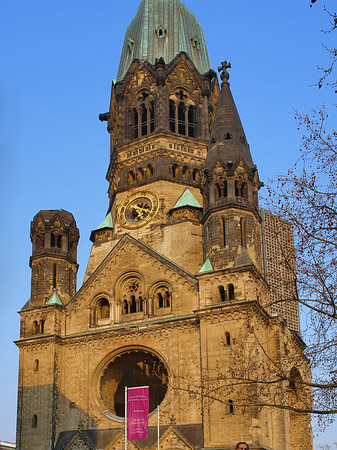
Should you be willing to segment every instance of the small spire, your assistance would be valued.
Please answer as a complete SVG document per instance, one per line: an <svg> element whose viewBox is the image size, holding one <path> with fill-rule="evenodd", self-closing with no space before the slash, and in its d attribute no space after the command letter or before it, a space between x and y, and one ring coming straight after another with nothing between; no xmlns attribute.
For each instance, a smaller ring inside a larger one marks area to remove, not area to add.
<svg viewBox="0 0 337 450"><path fill-rule="evenodd" d="M234 167L241 159L245 162L247 166L251 168L255 167L253 162L240 118L230 89L230 85L228 81L229 75L227 69L231 68L231 64L225 60L221 64L218 68L222 82L218 103L216 107L215 116L212 125L212 133L206 161L206 170L209 171L220 161L225 167L229 164Z"/></svg>

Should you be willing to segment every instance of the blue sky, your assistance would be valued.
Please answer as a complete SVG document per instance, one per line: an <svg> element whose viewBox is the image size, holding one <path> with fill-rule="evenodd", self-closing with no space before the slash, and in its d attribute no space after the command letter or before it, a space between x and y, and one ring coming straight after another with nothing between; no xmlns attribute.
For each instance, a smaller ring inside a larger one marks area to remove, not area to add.
<svg viewBox="0 0 337 450"><path fill-rule="evenodd" d="M63 0L53 1L2 0L0 10L0 127L2 214L1 228L2 244L0 267L2 294L0 305L2 324L0 331L2 368L0 374L0 440L15 440L18 351L13 341L19 337L19 310L30 296L30 277L29 260L31 245L29 237L30 221L40 209L65 209L73 213L81 233L78 257L80 267L78 282L80 287L90 250L89 234L103 220L108 206L106 174L109 155L109 139L105 124L98 121L98 114L108 110L112 77L116 77L125 29L136 12L140 0L130 0L124 3L108 0ZM193 11L203 27L212 67L216 70L222 60L231 61L230 81L232 90L260 177L264 181L286 171L297 158L301 138L294 117L294 109L307 113L325 103L330 113L330 123L336 123L336 108L330 106L337 98L330 89L310 87L318 78L317 65L328 65L327 55L321 44L333 46L333 37L320 32L329 25L320 0L310 9L308 0L258 1L245 0L237 1L215 0L211 2L186 0L185 5ZM337 436L337 427L333 424L328 435L320 437L322 443L329 436ZM325 0L324 5L333 12L336 0Z"/></svg>

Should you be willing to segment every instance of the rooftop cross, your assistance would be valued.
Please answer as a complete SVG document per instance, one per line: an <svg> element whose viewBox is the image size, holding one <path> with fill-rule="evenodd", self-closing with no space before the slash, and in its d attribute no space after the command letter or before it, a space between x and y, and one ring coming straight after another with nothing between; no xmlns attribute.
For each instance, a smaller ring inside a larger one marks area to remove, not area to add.
<svg viewBox="0 0 337 450"><path fill-rule="evenodd" d="M220 76L221 80L224 82L228 82L229 77L229 73L227 71L228 68L231 68L231 63L226 61L222 61L224 62L221 62L221 66L218 67L218 71L221 72L222 72Z"/></svg>

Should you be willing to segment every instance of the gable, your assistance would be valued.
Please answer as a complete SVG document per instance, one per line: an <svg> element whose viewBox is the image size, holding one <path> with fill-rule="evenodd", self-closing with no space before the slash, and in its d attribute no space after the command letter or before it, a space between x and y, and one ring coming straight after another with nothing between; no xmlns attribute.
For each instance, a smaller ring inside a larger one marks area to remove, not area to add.
<svg viewBox="0 0 337 450"><path fill-rule="evenodd" d="M158 315L170 314L170 316L188 314L197 307L197 278L192 275L143 243L127 234L125 234L96 269L66 306L67 324L67 331L72 332L99 325L106 326L131 320L141 320Z"/></svg>

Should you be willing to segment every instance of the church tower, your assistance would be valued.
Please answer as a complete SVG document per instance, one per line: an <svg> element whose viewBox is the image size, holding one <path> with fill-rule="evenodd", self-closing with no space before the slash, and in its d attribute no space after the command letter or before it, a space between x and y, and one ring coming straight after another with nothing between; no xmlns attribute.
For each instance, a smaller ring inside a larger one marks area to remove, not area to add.
<svg viewBox="0 0 337 450"><path fill-rule="evenodd" d="M112 84L109 110L98 117L106 123L110 139L110 161L106 177L109 184L107 210L91 234L92 247L82 287L76 290L78 228L72 214L62 210L40 211L33 219L31 230L33 249L30 265L32 270L31 298L21 310L20 356L17 448L21 450L120 449L124 446L124 387L149 386L150 402L148 439L128 442L129 450L157 449L157 407L160 406L159 444L162 450L233 449L238 441L246 441L253 449L290 450L312 449L310 417L289 412L287 408L299 408L310 403L310 395L299 381L310 379L310 367L303 354L304 344L299 333L298 306L293 299L294 279L292 268L282 264L282 253L273 236L277 231L293 259L293 243L290 227L259 208L258 193L261 184L229 85L229 64L225 60L219 68L221 83L211 68L201 25L180 0L142 0L135 16L126 31L117 78Z"/></svg>

